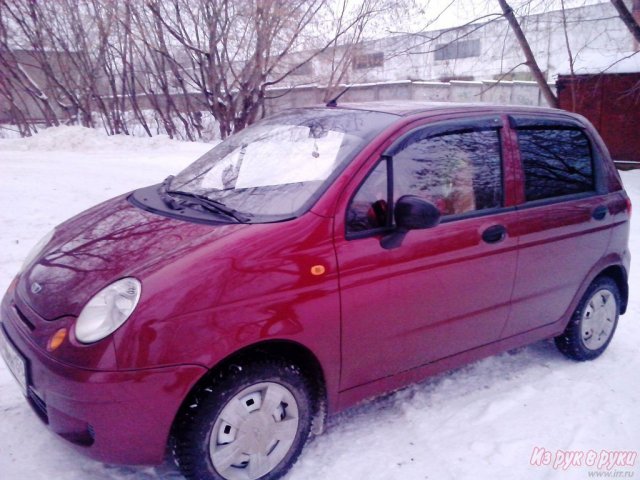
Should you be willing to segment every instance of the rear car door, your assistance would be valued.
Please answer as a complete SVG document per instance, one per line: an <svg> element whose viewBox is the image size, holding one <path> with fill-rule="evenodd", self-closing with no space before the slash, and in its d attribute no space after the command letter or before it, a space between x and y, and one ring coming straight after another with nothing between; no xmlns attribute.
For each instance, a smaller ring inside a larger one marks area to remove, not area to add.
<svg viewBox="0 0 640 480"><path fill-rule="evenodd" d="M531 116L513 116L510 121L517 137L523 179L521 197L514 234L519 237L518 265L512 301L512 312L502 337L507 337L550 324L565 318L571 303L585 280L606 251L610 237L613 218L610 212L611 204L621 202L616 194L608 194L601 159L601 153L587 131L575 120L568 118L550 118Z"/></svg>
<svg viewBox="0 0 640 480"><path fill-rule="evenodd" d="M506 322L516 266L516 241L511 234L516 213L506 200L504 179L507 175L502 163L502 119L496 117L448 121L441 124L418 127L397 139L381 158L371 158L369 166L349 185L336 218L335 238L340 274L342 321L342 350L343 362L341 386L346 389L407 370L497 340ZM430 229L409 231L399 248L384 249L380 241L393 227L393 204L403 195L416 195L435 204L442 213L441 224Z"/></svg>

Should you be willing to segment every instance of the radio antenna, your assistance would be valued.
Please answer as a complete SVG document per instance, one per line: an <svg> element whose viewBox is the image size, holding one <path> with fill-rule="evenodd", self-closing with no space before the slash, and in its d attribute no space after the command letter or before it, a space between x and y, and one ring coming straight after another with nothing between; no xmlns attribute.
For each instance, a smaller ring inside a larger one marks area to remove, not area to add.
<svg viewBox="0 0 640 480"><path fill-rule="evenodd" d="M353 85L348 85L347 87L340 92L337 96L326 103L327 108L328 107L337 107L337 102L341 96L345 94L352 86Z"/></svg>

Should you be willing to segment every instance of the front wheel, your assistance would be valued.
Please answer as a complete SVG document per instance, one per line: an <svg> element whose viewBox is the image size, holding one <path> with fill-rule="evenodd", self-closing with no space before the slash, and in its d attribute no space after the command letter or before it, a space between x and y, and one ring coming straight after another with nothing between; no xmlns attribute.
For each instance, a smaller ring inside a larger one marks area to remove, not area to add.
<svg viewBox="0 0 640 480"><path fill-rule="evenodd" d="M286 362L274 360L233 366L209 385L198 389L180 421L176 435L176 460L186 478L193 480L275 480L286 473L298 457L309 435L312 419L312 402L310 385L298 368Z"/></svg>
<svg viewBox="0 0 640 480"><path fill-rule="evenodd" d="M620 309L620 294L616 284L610 277L600 277L593 282L587 290L565 330L562 335L555 338L556 345L563 354L570 358L581 361L594 359L602 354L611 341L617 325Z"/></svg>

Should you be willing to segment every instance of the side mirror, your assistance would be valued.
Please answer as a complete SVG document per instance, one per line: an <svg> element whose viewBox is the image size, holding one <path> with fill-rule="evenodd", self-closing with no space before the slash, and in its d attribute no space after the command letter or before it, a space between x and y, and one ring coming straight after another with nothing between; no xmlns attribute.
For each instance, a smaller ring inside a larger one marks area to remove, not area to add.
<svg viewBox="0 0 640 480"><path fill-rule="evenodd" d="M395 222L398 228L407 230L431 228L439 223L441 216L440 210L434 204L414 195L406 195L399 198L395 206L394 211Z"/></svg>
<svg viewBox="0 0 640 480"><path fill-rule="evenodd" d="M396 227L393 231L386 235L381 240L381 246L386 249L390 249L399 247L409 230L430 228L436 226L440 222L441 214L438 208L433 204L415 195L406 195L399 198L395 205L394 212Z"/></svg>

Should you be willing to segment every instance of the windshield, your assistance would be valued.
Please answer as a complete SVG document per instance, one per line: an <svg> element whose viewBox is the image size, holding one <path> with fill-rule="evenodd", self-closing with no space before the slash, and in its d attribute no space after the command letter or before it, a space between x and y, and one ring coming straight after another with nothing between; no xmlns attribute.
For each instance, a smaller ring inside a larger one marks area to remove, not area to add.
<svg viewBox="0 0 640 480"><path fill-rule="evenodd" d="M275 221L294 217L307 210L324 188L369 141L397 117L389 114L352 110L306 109L291 111L260 121L219 144L172 179L166 187L168 194L190 194L214 201L233 211L238 212L253 221Z"/></svg>

